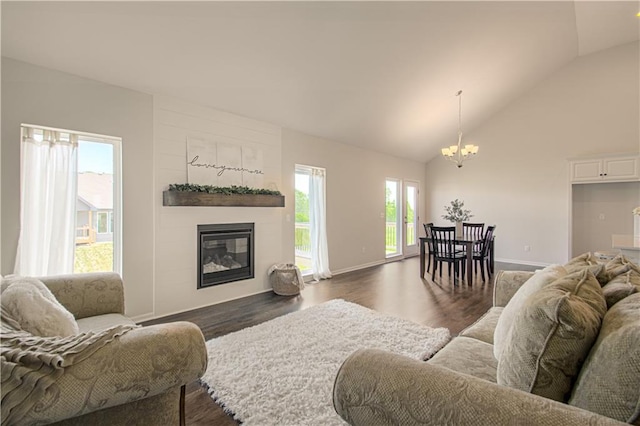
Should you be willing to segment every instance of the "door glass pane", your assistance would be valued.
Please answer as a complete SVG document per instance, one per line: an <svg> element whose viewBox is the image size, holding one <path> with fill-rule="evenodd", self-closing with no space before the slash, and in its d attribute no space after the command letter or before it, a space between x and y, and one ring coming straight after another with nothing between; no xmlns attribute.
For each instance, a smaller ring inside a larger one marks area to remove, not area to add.
<svg viewBox="0 0 640 426"><path fill-rule="evenodd" d="M400 206L399 199L399 181L395 180L387 180L385 190L386 194L385 201L385 212L386 217L385 230L385 244L386 256L388 257L401 254L401 246L402 242L401 237L401 221L400 221L402 212L398 211Z"/></svg>
<svg viewBox="0 0 640 426"><path fill-rule="evenodd" d="M405 210L406 217L406 246L412 246L416 245L416 225L417 217L416 213L417 197L417 191L415 186L406 186L406 212Z"/></svg>
<svg viewBox="0 0 640 426"><path fill-rule="evenodd" d="M103 234L107 233L107 212L99 212L98 215L98 220L97 231L99 234Z"/></svg>
<svg viewBox="0 0 640 426"><path fill-rule="evenodd" d="M302 272L311 271L311 254L309 208L309 170L301 169L296 169L295 176L295 260L298 267Z"/></svg>

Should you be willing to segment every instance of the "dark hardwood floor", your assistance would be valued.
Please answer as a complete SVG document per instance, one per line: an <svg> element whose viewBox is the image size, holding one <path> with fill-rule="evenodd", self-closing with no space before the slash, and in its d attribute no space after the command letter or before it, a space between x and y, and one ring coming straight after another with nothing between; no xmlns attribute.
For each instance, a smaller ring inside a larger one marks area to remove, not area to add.
<svg viewBox="0 0 640 426"><path fill-rule="evenodd" d="M207 340L270 320L276 317L313 306L332 299L340 298L388 314L433 327L446 327L455 335L479 318L492 304L493 280L483 283L479 274L474 277L473 285L469 286L461 280L454 280L448 277L445 270L442 279L431 280L428 273L424 279L419 278L419 262L418 257L339 275L329 280L308 284L300 296L292 297L277 296L272 291L146 322L142 325L148 325L176 321L191 321L199 326ZM235 425L239 424L215 403L198 383L194 382L187 386L186 401L186 425ZM535 270L535 267L501 263L497 262L495 270Z"/></svg>

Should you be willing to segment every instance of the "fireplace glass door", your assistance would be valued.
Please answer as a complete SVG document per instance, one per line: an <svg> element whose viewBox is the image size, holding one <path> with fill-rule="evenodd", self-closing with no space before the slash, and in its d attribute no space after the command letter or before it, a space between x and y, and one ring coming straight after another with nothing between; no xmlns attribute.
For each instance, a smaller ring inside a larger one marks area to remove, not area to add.
<svg viewBox="0 0 640 426"><path fill-rule="evenodd" d="M198 225L198 241L199 277L198 288L200 288L247 279L254 278L254 224L241 223L243 224L228 224Z"/></svg>

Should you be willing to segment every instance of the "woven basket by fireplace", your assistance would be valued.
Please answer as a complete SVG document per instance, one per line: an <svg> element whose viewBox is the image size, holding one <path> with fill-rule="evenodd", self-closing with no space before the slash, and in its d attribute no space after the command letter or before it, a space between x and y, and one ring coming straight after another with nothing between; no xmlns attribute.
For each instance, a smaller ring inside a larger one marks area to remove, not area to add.
<svg viewBox="0 0 640 426"><path fill-rule="evenodd" d="M274 292L279 295L287 296L298 295L304 287L304 281L298 267L293 264L278 264L272 266L269 270L269 280Z"/></svg>

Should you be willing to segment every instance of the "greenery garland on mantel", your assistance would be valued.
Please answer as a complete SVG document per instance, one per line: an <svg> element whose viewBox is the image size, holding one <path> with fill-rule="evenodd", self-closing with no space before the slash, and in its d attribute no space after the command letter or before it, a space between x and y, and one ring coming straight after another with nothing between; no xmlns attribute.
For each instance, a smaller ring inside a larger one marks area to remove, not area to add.
<svg viewBox="0 0 640 426"><path fill-rule="evenodd" d="M238 194L265 195L282 195L279 191L266 189L252 188L245 186L238 186L234 185L227 187L223 187L208 185L187 184L169 184L169 191L195 192L213 194L223 194L227 195Z"/></svg>
<svg viewBox="0 0 640 426"><path fill-rule="evenodd" d="M244 186L239 186L221 187L209 185L185 184L170 184L169 189L163 192L163 206L226 206L230 207L234 206L247 207L284 207L285 203L284 197L279 191L275 190L252 188Z"/></svg>

